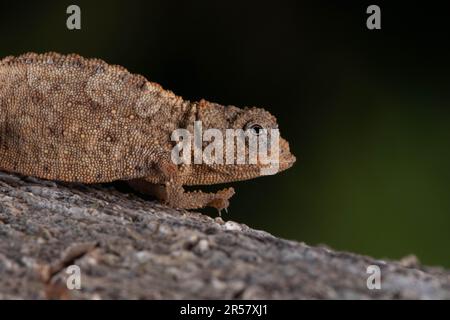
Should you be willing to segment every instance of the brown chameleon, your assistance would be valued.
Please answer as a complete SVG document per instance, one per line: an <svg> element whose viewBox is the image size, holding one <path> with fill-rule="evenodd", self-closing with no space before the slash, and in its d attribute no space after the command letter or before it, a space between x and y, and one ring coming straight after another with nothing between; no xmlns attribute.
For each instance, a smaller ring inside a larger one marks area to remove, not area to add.
<svg viewBox="0 0 450 320"><path fill-rule="evenodd" d="M185 192L183 185L207 185L255 178L261 175L260 169L266 164L175 164L171 159L171 152L175 144L170 135L176 128L184 128L192 132L194 121L202 121L203 128L215 128L221 130L246 128L251 124L252 128L277 128L276 118L263 109L251 107L242 109L232 106L224 106L206 101L192 102L183 99L141 76L129 73L125 68L115 65L109 65L100 59L86 59L75 54L63 55L51 52L43 54L29 53L17 57L9 56L0 61L0 170L47 179L70 182L99 183L123 180L139 191L151 194L172 207L190 209L212 206L220 210L228 207L228 200L235 193L232 187L215 193ZM296 158L290 153L288 143L280 137L279 147L280 153L279 172L293 166Z"/></svg>

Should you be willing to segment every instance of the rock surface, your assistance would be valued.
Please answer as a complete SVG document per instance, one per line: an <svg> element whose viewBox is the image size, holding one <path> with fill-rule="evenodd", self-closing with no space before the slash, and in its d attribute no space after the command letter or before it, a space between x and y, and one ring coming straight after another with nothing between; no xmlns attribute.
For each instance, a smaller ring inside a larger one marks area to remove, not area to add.
<svg viewBox="0 0 450 320"><path fill-rule="evenodd" d="M52 182L0 172L0 299L119 299L299 299L303 298L366 299L415 298L450 299L450 272L439 268L422 267L412 258L400 262L384 261L350 253L339 252L323 247L312 247L305 244L277 238L263 231L254 230L244 225L231 221L225 222L219 218L214 219L199 213L175 210L132 194L121 192L110 186L87 186ZM371 265L378 265L381 271L381 289L368 290L366 268ZM76 264L81 270L81 289L69 290L66 285L69 275L66 268Z"/></svg>

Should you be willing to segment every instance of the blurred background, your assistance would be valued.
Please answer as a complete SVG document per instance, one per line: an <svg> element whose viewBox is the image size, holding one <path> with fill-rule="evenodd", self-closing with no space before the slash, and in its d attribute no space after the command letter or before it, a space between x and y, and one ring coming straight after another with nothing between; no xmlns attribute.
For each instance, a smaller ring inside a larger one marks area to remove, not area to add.
<svg viewBox="0 0 450 320"><path fill-rule="evenodd" d="M354 1L350 4L339 4L335 1L177 1L74 1L4 3L0 4L0 56L15 55L30 51L38 52L53 51L100 58L110 63L123 65L132 72L141 74L189 100L205 99L227 105L264 107L277 116L282 134L291 144L291 149L298 159L295 167L278 175L232 184L238 190L224 219L238 221L281 237L384 258L397 259L413 253L425 264L450 266L450 160L449 28L447 10L432 1L413 6L409 1L398 1L396 5L379 2ZM66 27L66 9L72 3L81 7L82 30L70 32ZM371 3L381 6L381 30L366 29L366 9ZM206 210L207 214L216 216L216 212Z"/></svg>

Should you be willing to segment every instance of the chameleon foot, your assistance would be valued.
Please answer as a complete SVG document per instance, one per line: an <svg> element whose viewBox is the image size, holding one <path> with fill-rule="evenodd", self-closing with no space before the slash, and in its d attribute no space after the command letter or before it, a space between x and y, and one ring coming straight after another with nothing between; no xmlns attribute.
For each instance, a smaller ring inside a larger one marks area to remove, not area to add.
<svg viewBox="0 0 450 320"><path fill-rule="evenodd" d="M235 193L233 188L229 188L221 190L216 193L207 193L199 191L189 192L185 192L182 186L167 184L166 187L166 196L165 202L169 205L173 207L187 209L197 209L207 207L212 207L217 209L220 215L221 210L227 209L229 205L229 200Z"/></svg>

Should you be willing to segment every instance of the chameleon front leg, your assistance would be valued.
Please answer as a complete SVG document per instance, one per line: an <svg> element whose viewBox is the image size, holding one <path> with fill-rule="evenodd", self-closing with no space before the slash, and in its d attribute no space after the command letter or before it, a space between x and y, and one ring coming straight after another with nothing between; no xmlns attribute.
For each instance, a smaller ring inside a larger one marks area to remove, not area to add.
<svg viewBox="0 0 450 320"><path fill-rule="evenodd" d="M227 188L219 191L215 193L207 193L200 191L186 192L183 187L172 182L168 182L165 186L164 185L167 197L166 201L170 205L176 207L187 209L195 209L207 207L213 207L217 209L220 215L221 210L228 208L229 204L229 200L235 193L233 188Z"/></svg>
<svg viewBox="0 0 450 320"><path fill-rule="evenodd" d="M159 184L150 183L151 179L141 178L128 181L129 185L136 190L144 194L153 195L163 202L174 208L191 209L197 209L207 207L215 207L220 213L222 209L227 209L229 205L229 200L235 193L233 188L229 188L221 190L216 193L206 193L201 191L187 192L184 189L180 181L178 167L167 159L163 158L155 164L158 174L165 183Z"/></svg>
<svg viewBox="0 0 450 320"><path fill-rule="evenodd" d="M130 186L141 193L153 195L163 202L174 208L189 209L197 209L207 207L215 207L220 213L222 209L227 209L229 205L229 200L235 193L233 188L229 188L221 190L216 193L207 193L200 191L186 192L181 185L172 180L164 184L154 184L149 182L144 179L136 179L128 181Z"/></svg>

